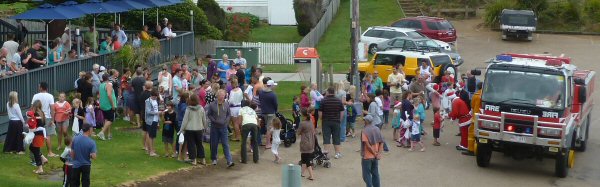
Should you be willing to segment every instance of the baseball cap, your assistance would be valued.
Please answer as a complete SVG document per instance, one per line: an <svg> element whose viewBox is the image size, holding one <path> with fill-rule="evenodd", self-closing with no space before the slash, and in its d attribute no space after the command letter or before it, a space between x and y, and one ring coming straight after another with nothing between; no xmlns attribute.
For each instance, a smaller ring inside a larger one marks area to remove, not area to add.
<svg viewBox="0 0 600 187"><path fill-rule="evenodd" d="M275 86L279 85L274 81L272 80L268 80L267 83L268 88L269 87Z"/></svg>
<svg viewBox="0 0 600 187"><path fill-rule="evenodd" d="M103 66L100 66L99 70L101 71L105 71L107 69Z"/></svg>
<svg viewBox="0 0 600 187"><path fill-rule="evenodd" d="M373 121L373 117L371 115L367 115L364 117L362 118L367 122L372 122Z"/></svg>

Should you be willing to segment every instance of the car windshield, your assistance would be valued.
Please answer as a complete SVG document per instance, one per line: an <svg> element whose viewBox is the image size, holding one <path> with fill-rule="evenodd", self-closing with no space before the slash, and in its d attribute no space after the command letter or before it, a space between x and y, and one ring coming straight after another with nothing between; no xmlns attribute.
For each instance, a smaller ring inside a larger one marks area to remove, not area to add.
<svg viewBox="0 0 600 187"><path fill-rule="evenodd" d="M420 48L429 49L440 49L440 46L435 42L431 40L418 40L420 41L415 41L416 45Z"/></svg>
<svg viewBox="0 0 600 187"><path fill-rule="evenodd" d="M423 38L427 37L423 35L422 34L415 31L410 31L412 32L407 32L405 33L408 37L413 38Z"/></svg>
<svg viewBox="0 0 600 187"><path fill-rule="evenodd" d="M501 18L502 20L502 24L506 25L515 26L528 26L530 27L535 26L535 16L533 15L513 14L503 14Z"/></svg>
<svg viewBox="0 0 600 187"><path fill-rule="evenodd" d="M440 23L438 24L441 29L439 30L452 30L454 28L452 24L450 22L446 21L440 21L442 22L438 22Z"/></svg>
<svg viewBox="0 0 600 187"><path fill-rule="evenodd" d="M565 85L565 77L561 75L537 73L538 72L527 72L504 70L488 70L486 74L485 84L483 92L482 100L486 102L499 103L509 103L517 105L527 105L553 109L560 109L564 108Z"/></svg>
<svg viewBox="0 0 600 187"><path fill-rule="evenodd" d="M431 56L430 59L431 59L433 64L435 67L446 64L450 64L452 63L451 58L447 55L434 55L436 56Z"/></svg>

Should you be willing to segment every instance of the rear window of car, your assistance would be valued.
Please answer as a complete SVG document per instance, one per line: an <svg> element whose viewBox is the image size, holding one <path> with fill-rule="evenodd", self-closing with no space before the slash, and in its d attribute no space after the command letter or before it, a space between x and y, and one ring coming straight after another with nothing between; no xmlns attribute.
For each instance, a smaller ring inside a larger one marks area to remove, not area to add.
<svg viewBox="0 0 600 187"><path fill-rule="evenodd" d="M392 26L393 27L405 28L409 27L409 21L407 20L400 20L400 21L393 23Z"/></svg>
<svg viewBox="0 0 600 187"><path fill-rule="evenodd" d="M451 58L447 55L434 55L436 56L431 56L430 58L433 63L433 65L437 67L437 66L445 64L450 64L452 63Z"/></svg>
<svg viewBox="0 0 600 187"><path fill-rule="evenodd" d="M384 32L381 30L371 30L367 31L364 35L364 36L371 37L380 37L380 35Z"/></svg>
<svg viewBox="0 0 600 187"><path fill-rule="evenodd" d="M389 39L397 37L397 32L393 31L383 31L382 35L380 37L382 38Z"/></svg>
<svg viewBox="0 0 600 187"><path fill-rule="evenodd" d="M426 22L427 27L432 30L452 30L453 28L453 26L449 23L451 22L445 21L437 22L433 22L427 21L429 22Z"/></svg>
<svg viewBox="0 0 600 187"><path fill-rule="evenodd" d="M440 23L439 21L439 26L444 30L449 30L454 29L453 25L450 22L446 21L441 21Z"/></svg>

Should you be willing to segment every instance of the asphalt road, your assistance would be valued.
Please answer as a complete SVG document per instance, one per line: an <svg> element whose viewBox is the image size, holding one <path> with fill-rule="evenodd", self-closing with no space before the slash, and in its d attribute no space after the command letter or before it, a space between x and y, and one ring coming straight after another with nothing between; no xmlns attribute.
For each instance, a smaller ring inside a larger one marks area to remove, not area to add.
<svg viewBox="0 0 600 187"><path fill-rule="evenodd" d="M431 146L432 137L428 136L424 139L427 147L426 152L409 152L405 149L393 146L390 128L384 129L384 135L392 147L390 153L386 154L379 163L382 186L496 186L500 187L513 186L572 186L576 187L591 186L600 186L600 130L598 106L594 106L593 115L587 152L581 153L577 152L575 165L565 179L554 177L554 159L546 159L542 161L528 160L517 161L497 153L493 155L490 168L478 168L474 157L464 156L455 150L459 137L453 136L459 131L456 126L447 124L441 136L442 147ZM598 52L600 52L600 36L535 35L533 42L517 41L501 41L499 32L492 32L484 28L478 29L479 20L453 21L459 35L458 49L466 63L460 69L464 72L473 68L486 67L484 61L502 52L531 53L540 53L547 52L557 55L563 54L573 58L573 63L582 69L589 69L600 71L598 64ZM261 150L261 159L259 164L237 164L233 169L226 169L224 161L220 160L219 166L199 167L188 171L172 174L150 181L137 183L138 186L211 186L215 185L230 186L281 186L281 165L272 163L273 155L268 151ZM316 181L303 180L303 186L327 186L346 187L365 186L362 180L359 152L359 140L351 139L347 142L342 144L345 157L332 161L332 168L316 167ZM299 158L298 144L288 148L279 148L285 163L296 163ZM600 99L600 91L593 95L594 100ZM426 130L431 133L431 127L426 125ZM239 152L233 158L239 161ZM362 129L362 124L356 126ZM428 112L430 118L432 113Z"/></svg>

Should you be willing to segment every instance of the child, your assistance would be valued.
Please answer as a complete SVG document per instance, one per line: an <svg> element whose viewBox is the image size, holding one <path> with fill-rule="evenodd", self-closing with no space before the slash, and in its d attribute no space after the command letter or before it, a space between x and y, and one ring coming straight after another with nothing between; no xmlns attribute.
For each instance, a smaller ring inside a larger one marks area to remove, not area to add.
<svg viewBox="0 0 600 187"><path fill-rule="evenodd" d="M82 101L79 99L75 99L71 102L73 103L72 111L71 111L73 123L75 126L75 120L77 120L78 127L76 128L79 129L77 132L73 132L73 133L78 134L82 131L79 130L81 129L85 119L85 109L83 108Z"/></svg>
<svg viewBox="0 0 600 187"><path fill-rule="evenodd" d="M355 124L357 115L358 115L353 103L354 103L354 99L353 98L349 98L347 104L346 111L347 109L347 123L346 132L347 132L346 136L354 138L355 136Z"/></svg>
<svg viewBox="0 0 600 187"><path fill-rule="evenodd" d="M433 110L434 114L433 129L433 134L434 140L433 145L435 146L439 146L441 145L438 140L440 136L440 129L442 128L442 124L443 118L441 117L440 110L438 107L434 107Z"/></svg>
<svg viewBox="0 0 600 187"><path fill-rule="evenodd" d="M33 157L34 162L37 167L37 170L32 171L37 174L43 174L43 164L49 162L41 153L40 149L44 144L44 140L46 137L46 132L43 126L44 122L44 118L41 116L45 116L41 110L41 102L37 99L32 106L31 110L26 113L28 118L27 123L29 129L29 133L33 133L34 135L30 144L29 149Z"/></svg>
<svg viewBox="0 0 600 187"><path fill-rule="evenodd" d="M415 113L420 116L419 123L422 124L423 124L426 118L425 104L424 103L425 101L422 96L417 96L413 101L414 103ZM421 134L422 135L426 134L424 130L423 131L423 126L419 126Z"/></svg>
<svg viewBox="0 0 600 187"><path fill-rule="evenodd" d="M384 88L383 93L382 101L383 103L383 119L384 123L382 126L382 127L386 126L389 122L389 114L391 102L391 99L390 99L388 90L385 90Z"/></svg>
<svg viewBox="0 0 600 187"><path fill-rule="evenodd" d="M420 139L421 135L420 126L421 126L420 122L420 118L418 114L415 114L412 121L411 122L411 143L409 151L413 151L415 146L415 144L419 144L421 148L420 152L424 152L425 150L424 144L422 143Z"/></svg>
<svg viewBox="0 0 600 187"><path fill-rule="evenodd" d="M158 88L159 95L158 98L158 107L159 111L165 111L166 107L166 103L165 101L166 95L165 95L166 93L164 87L160 86Z"/></svg>
<svg viewBox="0 0 600 187"><path fill-rule="evenodd" d="M165 147L165 157L170 157L175 158L175 154L172 152L174 151L173 144L174 133L175 127L177 124L176 117L177 117L175 112L174 111L174 105L173 103L169 101L166 105L166 109L164 115L164 123L162 131L162 142L164 143Z"/></svg>
<svg viewBox="0 0 600 187"><path fill-rule="evenodd" d="M398 142L399 142L400 138L400 130L403 120L402 120L400 112L401 112L401 104L402 104L398 98L395 99L396 102L393 107L394 109L393 113L394 117L391 125L393 129L393 139Z"/></svg>
<svg viewBox="0 0 600 187"><path fill-rule="evenodd" d="M64 175L63 180L63 186L65 187L69 186L70 178L69 172L71 172L72 168L71 157L71 153L70 155L71 149L70 147L71 143L71 138L67 136L66 138L65 136L64 142L65 148L63 152L60 156L60 160L64 163L63 168Z"/></svg>
<svg viewBox="0 0 600 187"><path fill-rule="evenodd" d="M89 97L87 100L86 106L85 109L85 119L84 123L86 123L94 127L96 126L96 117L94 107L94 99L93 97ZM81 128L80 129L81 131ZM93 131L92 132L93 134Z"/></svg>
<svg viewBox="0 0 600 187"><path fill-rule="evenodd" d="M308 110L304 109L301 110L301 113L304 119L301 123L299 128L298 133L300 137L300 146L301 159L300 163L302 167L301 176L304 177L305 170L308 170L309 175L308 179L313 181L314 177L312 167L312 161L314 157L313 153L315 148L316 139L315 129L311 121L311 117L310 113L315 109L309 108Z"/></svg>
<svg viewBox="0 0 600 187"><path fill-rule="evenodd" d="M296 96L294 96L293 99L293 104L292 109L293 107L293 113L292 113L294 120L294 127L296 130L299 126L300 120L300 108L301 110L300 103L300 97Z"/></svg>
<svg viewBox="0 0 600 187"><path fill-rule="evenodd" d="M159 156L155 153L154 144L154 140L156 137L157 130L158 126L159 117L158 102L158 91L154 90L151 93L151 97L146 100L145 103L145 120L147 127L148 137L146 144L148 148L148 152L149 156L154 157Z"/></svg>
<svg viewBox="0 0 600 187"><path fill-rule="evenodd" d="M67 137L68 130L67 130L69 126L69 118L71 110L71 105L65 100L66 96L64 92L59 93L59 101L58 101L53 105L54 107L55 115L54 113L54 118L58 132L58 142L62 142L63 141L63 137ZM61 148L60 143L56 150L60 150Z"/></svg>
<svg viewBox="0 0 600 187"><path fill-rule="evenodd" d="M281 122L278 118L274 118L272 121L273 128L272 126L271 130L273 136L272 137L272 143L271 150L275 158L274 162L279 164L281 162L281 158L278 153L278 148L281 143L280 136L281 126L282 126Z"/></svg>

